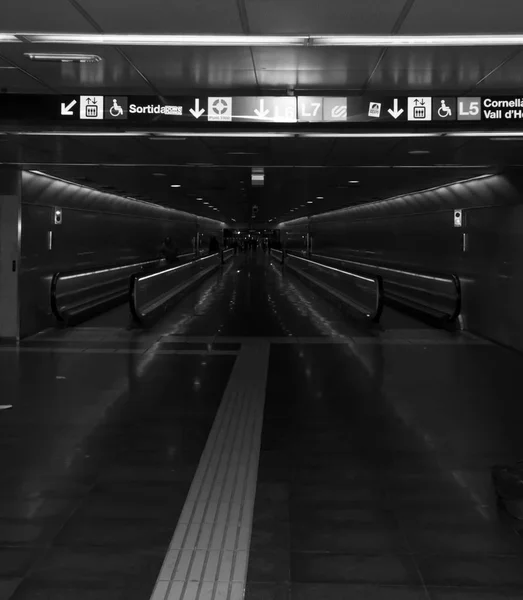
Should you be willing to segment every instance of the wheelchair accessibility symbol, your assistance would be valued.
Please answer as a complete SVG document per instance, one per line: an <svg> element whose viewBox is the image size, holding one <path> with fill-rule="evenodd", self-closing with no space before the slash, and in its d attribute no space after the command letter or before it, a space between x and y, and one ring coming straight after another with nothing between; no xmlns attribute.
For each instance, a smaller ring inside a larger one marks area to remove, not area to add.
<svg viewBox="0 0 523 600"><path fill-rule="evenodd" d="M438 116L443 119L444 118L448 118L452 116L452 109L448 106L447 105L445 100L441 100L441 105L439 109L438 110Z"/></svg>
<svg viewBox="0 0 523 600"><path fill-rule="evenodd" d="M118 103L117 99L113 99L113 104L111 108L110 109L110 115L114 117L123 116L123 109Z"/></svg>
<svg viewBox="0 0 523 600"><path fill-rule="evenodd" d="M104 108L105 118L110 119L128 119L128 98L124 96L106 96Z"/></svg>

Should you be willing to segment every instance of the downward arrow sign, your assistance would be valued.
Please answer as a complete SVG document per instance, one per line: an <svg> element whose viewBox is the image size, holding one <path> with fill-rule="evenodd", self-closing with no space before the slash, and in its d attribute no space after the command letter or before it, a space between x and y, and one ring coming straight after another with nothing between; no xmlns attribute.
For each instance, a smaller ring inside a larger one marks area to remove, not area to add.
<svg viewBox="0 0 523 600"><path fill-rule="evenodd" d="M270 110L268 109L264 109L264 100L260 98L260 109L254 109L255 114L260 118L264 118L269 114Z"/></svg>
<svg viewBox="0 0 523 600"><path fill-rule="evenodd" d="M74 114L72 110L72 108L76 105L77 101L73 100L66 107L66 103L61 103L61 115L67 116L71 116Z"/></svg>
<svg viewBox="0 0 523 600"><path fill-rule="evenodd" d="M393 109L389 109L388 111L394 119L396 119L405 111L402 109L398 109L398 99L394 99L393 105Z"/></svg>
<svg viewBox="0 0 523 600"><path fill-rule="evenodd" d="M195 107L193 110L192 108L188 111L197 119L202 116L205 111L205 109L204 108L200 109L200 106L199 99L195 99Z"/></svg>

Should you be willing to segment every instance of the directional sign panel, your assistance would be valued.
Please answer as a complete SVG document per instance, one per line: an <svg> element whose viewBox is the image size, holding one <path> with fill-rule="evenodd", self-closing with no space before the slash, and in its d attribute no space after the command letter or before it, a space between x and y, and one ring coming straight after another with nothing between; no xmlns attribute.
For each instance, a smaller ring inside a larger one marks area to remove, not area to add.
<svg viewBox="0 0 523 600"><path fill-rule="evenodd" d="M255 121L290 123L297 122L297 105L295 97L236 97L233 102L233 113L235 121L244 121L257 122Z"/></svg>
<svg viewBox="0 0 523 600"><path fill-rule="evenodd" d="M187 96L160 98L154 96L72 95L61 96L0 94L0 119L3 123L65 125L100 127L119 121L127 121L126 125L165 127L203 123L224 123L220 128L227 128L231 124L303 123L305 128L309 124L326 123L335 128L337 123L346 127L361 125L363 129L383 125L388 127L395 122L399 126L434 128L443 127L446 122L453 122L453 127L471 127L474 123L491 121L495 127L501 124L521 126L523 119L523 96L466 97L394 96L367 95L346 97L290 96L227 97Z"/></svg>
<svg viewBox="0 0 523 600"><path fill-rule="evenodd" d="M440 98L433 98L432 103L432 119L436 121L455 121L457 118L457 102L456 98L448 97L444 97Z"/></svg>
<svg viewBox="0 0 523 600"><path fill-rule="evenodd" d="M482 98L482 116L484 120L523 121L523 97L495 97L493 98Z"/></svg>
<svg viewBox="0 0 523 600"><path fill-rule="evenodd" d="M324 120L323 106L324 100L322 97L304 96L302 97L298 97L298 122L320 122Z"/></svg>
<svg viewBox="0 0 523 600"><path fill-rule="evenodd" d="M432 120L432 97L408 97L408 112L407 117L409 121L428 121Z"/></svg>
<svg viewBox="0 0 523 600"><path fill-rule="evenodd" d="M323 99L323 121L331 122L347 122L347 97L327 97Z"/></svg>
<svg viewBox="0 0 523 600"><path fill-rule="evenodd" d="M232 121L232 97L208 97L208 121Z"/></svg>

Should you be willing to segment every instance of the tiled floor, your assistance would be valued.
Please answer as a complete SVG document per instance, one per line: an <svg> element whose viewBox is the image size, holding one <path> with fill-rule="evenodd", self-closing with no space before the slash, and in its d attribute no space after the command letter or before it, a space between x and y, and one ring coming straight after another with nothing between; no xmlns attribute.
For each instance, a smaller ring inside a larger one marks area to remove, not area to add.
<svg viewBox="0 0 523 600"><path fill-rule="evenodd" d="M490 484L490 465L523 457L523 406L518 389L522 358L469 335L436 331L396 313L385 314L386 327L369 329L351 322L293 278L284 276L259 253L257 257L240 255L148 331L126 330L121 312L73 330L45 332L15 347L0 346L1 403L14 407L0 412L0 600L148 600L152 591L235 360L242 344L257 337L271 344L264 420L246 600L415 599L441 600L523 598L523 543L513 523L497 511Z"/></svg>

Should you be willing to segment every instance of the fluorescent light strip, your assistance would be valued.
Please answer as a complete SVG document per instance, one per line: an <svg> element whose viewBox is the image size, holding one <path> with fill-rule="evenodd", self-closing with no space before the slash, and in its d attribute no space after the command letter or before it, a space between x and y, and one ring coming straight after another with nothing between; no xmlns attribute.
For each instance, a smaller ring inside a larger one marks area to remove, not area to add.
<svg viewBox="0 0 523 600"><path fill-rule="evenodd" d="M380 36L365 35L361 36L342 36L338 35L330 36L311 36L311 46L349 46L410 47L415 46L419 47L436 46L518 46L523 45L523 34L513 35L414 35Z"/></svg>
<svg viewBox="0 0 523 600"><path fill-rule="evenodd" d="M300 46L307 45L308 36L267 36L225 35L160 35L148 34L142 35L138 34L57 34L35 33L18 34L32 43L43 43L66 44L135 46L139 45L156 46Z"/></svg>
<svg viewBox="0 0 523 600"><path fill-rule="evenodd" d="M178 141L182 138L189 137L245 138L353 138L357 139L366 138L425 138L429 137L436 138L454 137L515 138L523 138L523 131L478 131L419 133L398 132L376 133L346 133L334 132L330 133L270 132L197 132L164 133L141 131L112 132L107 131L2 131L0 135L41 136L67 136L90 137L147 137L151 140L169 140ZM197 163L183 166L211 166ZM305 168L312 168L312 165Z"/></svg>
<svg viewBox="0 0 523 600"><path fill-rule="evenodd" d="M514 138L523 137L523 131L471 131L467 132L466 131L462 132L451 132L446 134L446 137L511 137L516 137Z"/></svg>
<svg viewBox="0 0 523 600"><path fill-rule="evenodd" d="M58 136L93 137L145 137L150 136L150 132L116 132L70 131L8 131L4 134L10 135L33 136Z"/></svg>
<svg viewBox="0 0 523 600"><path fill-rule="evenodd" d="M441 132L431 133L410 133L402 132L380 133L353 133L333 132L331 133L303 133L297 134L298 137L311 138L408 138L431 137L439 137L449 135Z"/></svg>
<svg viewBox="0 0 523 600"><path fill-rule="evenodd" d="M454 46L523 46L523 34L503 35L387 35L383 36L369 35L256 35L167 35L145 34L81 34L59 33L0 33L0 42L13 42L26 41L33 43L133 46L145 45L151 46L313 46L406 47Z"/></svg>
<svg viewBox="0 0 523 600"><path fill-rule="evenodd" d="M173 133L154 133L151 137L151 139L164 139L180 137L209 137L254 138L291 137L295 137L297 134L290 132L196 132Z"/></svg>

